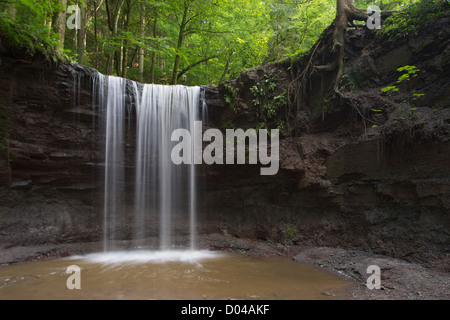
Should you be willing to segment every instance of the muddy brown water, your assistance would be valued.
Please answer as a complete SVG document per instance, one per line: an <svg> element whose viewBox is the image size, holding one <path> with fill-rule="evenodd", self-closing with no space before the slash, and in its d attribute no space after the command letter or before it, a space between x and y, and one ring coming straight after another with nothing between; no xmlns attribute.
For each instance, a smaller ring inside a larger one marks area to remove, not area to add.
<svg viewBox="0 0 450 320"><path fill-rule="evenodd" d="M220 253L208 251L171 251L167 252L143 251L100 253L96 254L8 266L0 268L0 299L29 300L37 299L54 300L70 299L72 300L129 299L184 300L232 299L245 300L259 299L279 300L340 299L340 294L353 284L333 274L309 265L301 264L284 257L258 257L239 254ZM75 273L67 273L67 268L74 265L80 268L78 279L81 289L68 289L67 283L75 284Z"/></svg>

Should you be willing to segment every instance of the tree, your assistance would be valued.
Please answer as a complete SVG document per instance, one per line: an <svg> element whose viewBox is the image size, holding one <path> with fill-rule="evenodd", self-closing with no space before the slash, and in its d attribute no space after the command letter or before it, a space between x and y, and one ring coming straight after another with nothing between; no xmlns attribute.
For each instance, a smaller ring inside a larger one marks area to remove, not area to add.
<svg viewBox="0 0 450 320"><path fill-rule="evenodd" d="M288 58L299 56L309 51L319 38L325 28L330 25L335 17L335 9L336 1L332 0L273 0L273 5L270 14L270 28L271 34L268 46L268 56L264 62L268 63Z"/></svg>
<svg viewBox="0 0 450 320"><path fill-rule="evenodd" d="M156 59L158 47L156 39L157 39L158 35L157 31L158 19L158 9L156 5L153 5L153 13L154 17L153 18L152 31L152 35L155 40L155 47L152 51L151 61L150 80L151 84L155 83L155 77Z"/></svg>
<svg viewBox="0 0 450 320"><path fill-rule="evenodd" d="M189 26L190 33L182 52L181 66L182 71L178 73L179 77L185 70L187 76L184 80L192 84L218 84L230 79L237 77L242 70L262 64L267 52L267 46L270 35L267 31L269 20L270 6L264 1L228 0L217 1L216 5L210 7L208 12L197 21Z"/></svg>
<svg viewBox="0 0 450 320"><path fill-rule="evenodd" d="M398 9L409 3L442 3L438 0L355 0L355 4L349 0L211 0L86 0L0 0L0 34L19 46L27 48L30 54L39 51L55 60L63 56L71 61L93 67L106 74L111 74L145 82L168 84L182 83L187 85L218 84L237 77L242 70L289 58L293 61L313 48L325 28L334 20L334 32L327 54L321 62L312 58L311 67L315 65L317 70L337 70L336 85L337 89L343 65L343 41L347 26L354 21L365 21L369 17L365 9L358 9L375 2L383 10L382 17L387 16L386 10ZM65 29L64 7L76 4L82 9L81 29ZM386 25L388 29L396 29L397 25ZM316 50L316 55L323 50Z"/></svg>
<svg viewBox="0 0 450 320"><path fill-rule="evenodd" d="M60 44L59 50L62 52L64 48L65 31L66 27L66 16L67 0L60 0L61 6L60 10L56 11L53 17L53 21L52 23L55 33L59 34L59 38Z"/></svg>
<svg viewBox="0 0 450 320"><path fill-rule="evenodd" d="M170 83L175 86L178 83L179 75L178 73L180 65L181 53L183 46L184 42L187 38L189 36L201 30L194 27L190 28L193 24L197 23L197 26L200 18L208 18L207 13L217 4L214 2L211 3L194 0L183 0L178 8L174 9L182 11L177 14L178 30L177 43L175 49L176 54L172 73L172 77ZM176 2L173 4L177 4ZM206 61L211 59L207 59Z"/></svg>
<svg viewBox="0 0 450 320"><path fill-rule="evenodd" d="M339 87L339 83L343 73L344 67L344 40L347 28L349 24L354 25L354 21L362 21L366 22L369 18L369 14L367 13L367 9L362 9L358 8L354 5L353 0L337 0L336 7L336 17L334 21L334 29L331 48L333 52L336 52L336 57L334 61L324 66L316 66L317 69L330 71L337 68L338 72L335 80L334 89L336 93L340 94ZM392 15L393 11L383 11L380 15L381 19L384 19Z"/></svg>
<svg viewBox="0 0 450 320"><path fill-rule="evenodd" d="M121 10L125 0L119 0L113 1L109 0L105 0L107 13L108 25L109 29L113 38L118 35L118 26L120 15ZM106 72L108 75L111 74L114 66L114 58L115 52L111 52L109 56L107 66ZM112 2L115 2L115 6L111 9Z"/></svg>
<svg viewBox="0 0 450 320"><path fill-rule="evenodd" d="M80 29L78 30L77 37L77 48L78 58L77 60L80 65L84 64L85 39L86 33L86 20L87 18L86 9L84 6L84 4L80 4Z"/></svg>
<svg viewBox="0 0 450 320"><path fill-rule="evenodd" d="M144 47L140 46L138 50L139 50L139 81L143 83L144 75L144 60L145 54ZM145 34L145 6L144 2L141 2L141 6L140 27L140 37L143 38Z"/></svg>

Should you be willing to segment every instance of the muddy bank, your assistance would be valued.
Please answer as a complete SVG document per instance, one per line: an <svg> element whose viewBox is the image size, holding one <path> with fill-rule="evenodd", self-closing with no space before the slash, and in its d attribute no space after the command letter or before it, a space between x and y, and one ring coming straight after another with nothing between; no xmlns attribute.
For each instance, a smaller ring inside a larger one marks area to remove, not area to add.
<svg viewBox="0 0 450 320"><path fill-rule="evenodd" d="M428 268L421 265L390 257L371 253L365 251L326 247L305 247L277 244L261 241L257 241L216 234L212 234L198 238L199 249L204 249L260 256L281 256L289 258L300 263L310 264L331 272L349 281L351 285L346 289L335 292L327 291L321 294L345 300L450 300L450 273L438 268ZM100 241L90 243L70 243L66 244L19 247L5 247L0 249L0 265L4 266L31 261L40 261L73 255L82 255L103 250L103 245ZM367 268L372 265L378 265L381 270L381 290L369 290L366 285L367 278L371 275L367 273ZM117 241L117 249L124 249L132 248L132 243L128 241ZM179 246L188 241L180 240Z"/></svg>
<svg viewBox="0 0 450 320"><path fill-rule="evenodd" d="M337 274L355 284L350 291L331 293L326 292L322 294L332 294L341 299L372 300L427 300L450 299L450 273L438 268L428 268L416 263L413 263L383 255L374 254L367 251L326 247L306 247L285 245L228 237L220 235L211 235L208 240L213 241L209 246L214 249L268 256L274 255L285 256L301 263L311 264ZM368 277L367 268L372 265L380 266L381 272L381 290L369 290L366 285Z"/></svg>

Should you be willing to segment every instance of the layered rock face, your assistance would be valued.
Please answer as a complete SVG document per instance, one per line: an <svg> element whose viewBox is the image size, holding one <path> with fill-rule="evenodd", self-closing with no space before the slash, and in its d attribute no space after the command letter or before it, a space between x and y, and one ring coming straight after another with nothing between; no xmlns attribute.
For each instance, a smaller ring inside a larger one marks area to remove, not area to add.
<svg viewBox="0 0 450 320"><path fill-rule="evenodd" d="M91 75L87 70L82 71L72 66L51 64L47 61L35 61L17 60L6 55L1 58L1 99L0 106L2 110L4 133L1 139L2 147L0 218L0 236L4 244L32 244L50 242L89 240L97 238L101 232L101 226L97 208L101 206L101 181L102 169L94 164L101 148L101 142L96 135L96 125L92 105Z"/></svg>
<svg viewBox="0 0 450 320"><path fill-rule="evenodd" d="M345 70L341 83L342 96L332 94L334 74L307 70L302 92L301 104L291 117L291 134L280 142L280 173L273 177L259 177L257 171L238 166L225 168L216 167L207 169L209 182L203 205L208 204L203 221L209 221L211 226L220 226L220 231L239 236L297 244L363 248L369 251L421 262L430 265L448 268L450 212L450 77L450 56L449 29L450 15L446 14L410 36L394 41L363 29L347 31ZM236 80L219 87L206 87L211 122L220 127L231 123L233 127L250 128L261 122L261 111L254 103L255 96L251 90L268 79L273 79L290 94L289 100L294 101L293 93L308 63L319 65L329 57L329 51L318 45L316 57L307 56L296 63L280 63L254 69L244 73ZM397 83L397 79L403 74L396 69L409 65L421 70L411 80ZM320 40L328 44L333 29L327 29ZM381 89L394 85L400 90L395 93L382 93Z"/></svg>
<svg viewBox="0 0 450 320"><path fill-rule="evenodd" d="M280 142L280 171L275 176L261 176L258 165L203 165L198 168L198 232L204 234L219 233L286 244L331 246L364 249L448 269L450 194L450 42L450 16L446 15L415 35L394 43L365 30L348 31L345 75L342 81L343 97L329 94L330 85L320 73L310 74L308 87L300 104L289 115L290 128ZM100 240L102 236L104 137L101 130L102 116L96 103L93 82L95 71L88 68L16 58L3 49L0 67L0 153L0 242L9 245L22 245ZM221 86L207 86L203 88L210 117L204 128L256 128L260 123L260 111L251 89L270 77L281 92L292 95L291 84L309 61L308 57L293 64L281 63L249 70L234 81ZM422 70L415 79L399 86L399 94L390 96L381 94L380 89L394 83L399 75L395 68L411 64ZM132 134L126 146L126 155L135 154ZM409 99L413 90L425 95L416 100ZM134 171L132 156L127 161L127 170ZM234 104L230 104L229 93L235 91ZM132 128L136 120L132 111L129 122ZM125 221L122 239L129 235Z"/></svg>

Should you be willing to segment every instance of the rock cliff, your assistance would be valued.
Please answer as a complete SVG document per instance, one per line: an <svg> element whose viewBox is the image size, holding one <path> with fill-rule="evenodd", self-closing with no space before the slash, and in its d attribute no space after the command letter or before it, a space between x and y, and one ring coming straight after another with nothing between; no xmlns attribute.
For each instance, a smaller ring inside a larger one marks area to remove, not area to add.
<svg viewBox="0 0 450 320"><path fill-rule="evenodd" d="M356 248L448 269L450 234L450 15L446 14L414 34L394 42L365 29L349 30L346 40L345 73L341 83L342 96L333 94L331 78L319 72L308 72L307 81L302 83L302 93L298 92L302 71L327 55L325 47L317 45L318 56L308 55L293 62L283 62L245 71L238 79L220 86L203 87L210 117L204 127L249 129L262 126L282 128L283 137L280 143L280 172L274 176L260 176L258 166L242 165L204 165L199 170L199 233L217 233L287 244ZM93 83L95 70L65 63L52 63L38 57L31 58L10 50L4 43L0 45L0 242L7 246L43 243L84 242L99 240L102 236L103 176L103 137L99 129L102 120L96 105ZM279 111L281 121L266 121L255 99L274 99L281 95L288 98ZM411 64L420 69L417 77L405 83L396 84L399 74L395 69ZM266 80L277 84L270 96L257 97L254 90ZM381 88L397 84L398 93L382 93ZM329 28L320 39L324 44L330 36ZM126 149L132 153L131 143Z"/></svg>

